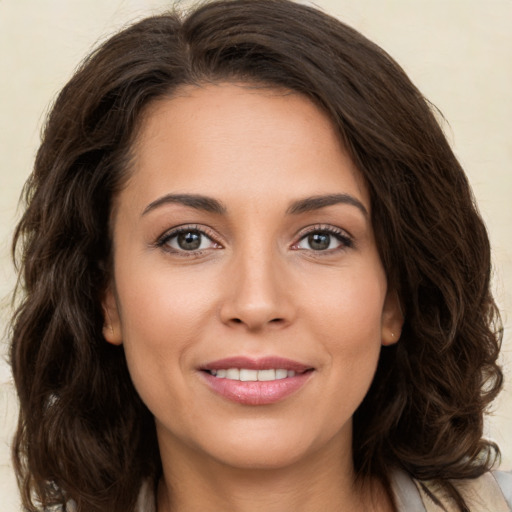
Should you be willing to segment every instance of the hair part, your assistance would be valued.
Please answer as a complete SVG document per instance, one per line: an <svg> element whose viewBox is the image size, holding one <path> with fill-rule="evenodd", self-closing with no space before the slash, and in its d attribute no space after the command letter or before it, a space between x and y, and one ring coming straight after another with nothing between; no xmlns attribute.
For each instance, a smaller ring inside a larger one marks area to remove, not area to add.
<svg viewBox="0 0 512 512"><path fill-rule="evenodd" d="M142 481L158 479L161 468L153 419L131 383L122 348L112 346L103 340L101 299L111 276L111 239L108 227L115 198L130 175L132 149L145 108L158 99L170 97L182 86L231 81L268 86L304 94L330 117L343 143L368 185L372 204L372 223L390 287L398 293L406 317L400 342L383 350L372 386L354 418L354 464L358 478L377 477L386 482L390 467L402 468L419 479L440 480L477 477L489 469L499 452L496 446L482 438L483 413L501 388L502 374L496 363L501 341L500 317L490 292L490 244L466 178L428 104L398 65L381 49L348 26L312 8L285 0L230 0L207 3L183 17L174 12L147 18L114 35L87 58L59 95L49 115L32 174L24 189L26 210L16 230L12 249L20 271L21 300L12 322L11 363L21 406L14 446L14 459L24 506L31 512L75 500L79 511L116 512L133 510ZM463 499L450 486L446 487L463 511Z"/></svg>

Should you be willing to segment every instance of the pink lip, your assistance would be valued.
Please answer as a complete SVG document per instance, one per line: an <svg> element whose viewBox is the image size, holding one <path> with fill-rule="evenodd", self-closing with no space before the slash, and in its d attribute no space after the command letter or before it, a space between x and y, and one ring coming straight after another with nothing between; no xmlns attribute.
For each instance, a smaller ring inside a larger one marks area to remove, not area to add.
<svg viewBox="0 0 512 512"><path fill-rule="evenodd" d="M302 388L311 377L313 368L292 360L275 357L267 357L259 359L254 359L243 357L233 357L212 362L203 366L200 373L209 387L216 393L231 401L246 405L265 405L275 403L284 399ZM251 381L245 382L223 378L218 378L204 370L230 369L228 368L242 368L259 370L276 368L296 371L296 376L272 381Z"/></svg>

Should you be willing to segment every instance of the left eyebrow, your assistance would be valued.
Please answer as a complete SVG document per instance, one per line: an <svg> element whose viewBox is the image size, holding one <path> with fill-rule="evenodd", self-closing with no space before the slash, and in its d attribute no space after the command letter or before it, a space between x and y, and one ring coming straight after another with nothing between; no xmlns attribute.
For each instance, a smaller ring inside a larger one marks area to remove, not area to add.
<svg viewBox="0 0 512 512"><path fill-rule="evenodd" d="M365 217L368 217L368 211L361 201L354 197L348 194L329 194L323 195L313 196L298 200L293 202L287 210L286 214L300 214L320 209L326 207L338 204L345 204L353 206L359 209Z"/></svg>

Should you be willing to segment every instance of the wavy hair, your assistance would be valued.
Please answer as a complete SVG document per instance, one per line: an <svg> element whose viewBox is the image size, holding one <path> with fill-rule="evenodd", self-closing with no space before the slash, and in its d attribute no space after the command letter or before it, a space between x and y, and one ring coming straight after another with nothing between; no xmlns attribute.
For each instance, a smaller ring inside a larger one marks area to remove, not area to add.
<svg viewBox="0 0 512 512"><path fill-rule="evenodd" d="M371 196L373 228L390 287L397 291L406 318L399 343L383 348L372 387L354 416L354 465L359 478L374 476L386 482L390 468L402 468L416 478L438 480L464 511L464 502L448 480L478 476L490 468L499 450L482 438L483 414L502 386L502 374L496 362L501 340L499 316L490 291L490 251L488 238L465 175L444 136L432 108L400 68L382 49L339 21L315 9L286 0L230 0L206 3L187 14L169 13L147 18L114 35L89 56L62 90L48 116L33 171L24 189L25 212L15 232L13 252L19 273L17 308L11 326L11 363L20 403L19 423L12 450L24 507L33 512L74 499L80 512L124 512L133 510L142 481L157 481L161 468L153 419L131 383L122 348L106 343L102 336L103 316L100 301L110 276L111 252L109 221L113 200L130 175L130 152L144 110L157 98L170 97L179 86L233 80L292 90L308 97L332 119L342 141L367 183Z"/></svg>

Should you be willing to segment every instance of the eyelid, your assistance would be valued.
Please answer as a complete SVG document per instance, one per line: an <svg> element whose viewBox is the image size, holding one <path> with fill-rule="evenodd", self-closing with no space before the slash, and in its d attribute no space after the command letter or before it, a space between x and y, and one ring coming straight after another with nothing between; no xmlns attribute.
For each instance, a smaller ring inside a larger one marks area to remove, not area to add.
<svg viewBox="0 0 512 512"><path fill-rule="evenodd" d="M160 248L168 253L186 256L192 256L200 254L206 250L202 249L188 251L184 250L176 250L166 245L171 239L184 232L196 231L207 238L213 243L218 246L214 249L223 248L223 244L219 241L219 237L212 229L207 226L195 224L182 224L169 229L159 236L153 245L155 247Z"/></svg>
<svg viewBox="0 0 512 512"><path fill-rule="evenodd" d="M342 245L338 248L321 251L310 250L318 254L331 254L337 251L341 251L346 249L355 247L355 241L352 235L351 235L344 229L334 226L326 224L316 224L302 229L296 236L296 240L292 245L292 249L297 250L307 250L305 249L299 249L297 246L304 238L315 232L323 232L332 235L340 241Z"/></svg>

